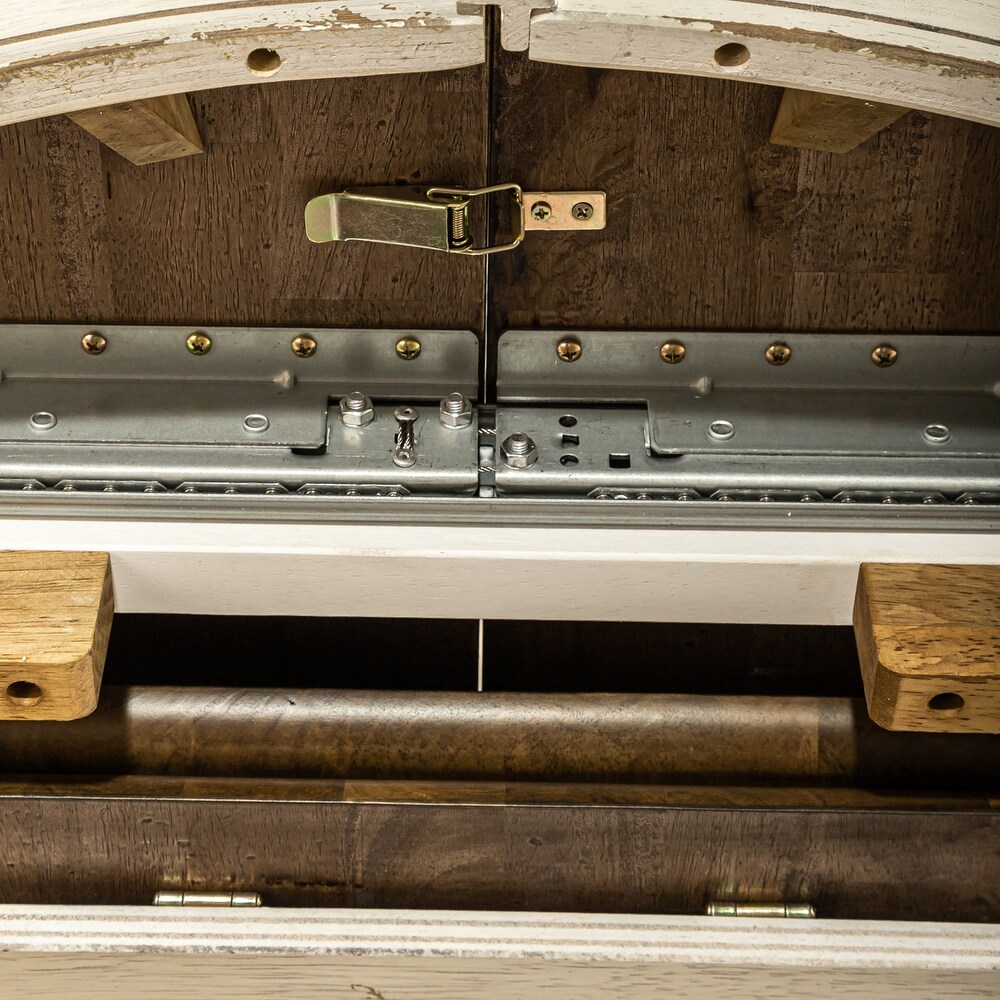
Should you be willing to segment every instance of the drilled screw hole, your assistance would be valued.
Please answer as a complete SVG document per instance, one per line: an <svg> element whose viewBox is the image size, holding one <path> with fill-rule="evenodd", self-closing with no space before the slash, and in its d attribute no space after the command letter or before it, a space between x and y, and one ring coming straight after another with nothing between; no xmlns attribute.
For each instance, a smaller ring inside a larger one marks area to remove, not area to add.
<svg viewBox="0 0 1000 1000"><path fill-rule="evenodd" d="M564 427L574 427L577 423L577 417L570 415L565 415L559 418L559 424Z"/></svg>
<svg viewBox="0 0 1000 1000"><path fill-rule="evenodd" d="M965 707L965 699L959 694L952 692L944 692L936 695L929 699L927 706L933 712L940 714L952 715L956 714Z"/></svg>
<svg viewBox="0 0 1000 1000"><path fill-rule="evenodd" d="M270 76L277 72L281 64L281 57L275 50L267 48L258 48L251 51L247 57L246 62L247 68L254 74L260 76Z"/></svg>
<svg viewBox="0 0 1000 1000"><path fill-rule="evenodd" d="M32 707L41 701L43 692L37 684L27 681L15 681L8 685L6 692L7 699L14 704L21 707Z"/></svg>
<svg viewBox="0 0 1000 1000"><path fill-rule="evenodd" d="M717 65L726 68L732 68L745 64L750 58L750 51L745 45L738 43L728 43L715 50L713 58Z"/></svg>

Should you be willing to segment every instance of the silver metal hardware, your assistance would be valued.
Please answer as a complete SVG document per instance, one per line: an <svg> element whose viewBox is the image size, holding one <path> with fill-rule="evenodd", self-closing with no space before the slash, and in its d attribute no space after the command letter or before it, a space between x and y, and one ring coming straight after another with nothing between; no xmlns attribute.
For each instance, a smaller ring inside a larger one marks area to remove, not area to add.
<svg viewBox="0 0 1000 1000"><path fill-rule="evenodd" d="M341 419L344 425L354 427L364 426L372 422L375 418L374 407L371 399L362 392L358 391L352 391L342 398L340 402L340 409Z"/></svg>
<svg viewBox="0 0 1000 1000"><path fill-rule="evenodd" d="M394 412L394 416L398 423L398 429L395 440L395 445L392 455L392 460L394 464L402 468L411 468L416 462L415 438L414 425L418 417L417 411L411 407L397 407Z"/></svg>
<svg viewBox="0 0 1000 1000"><path fill-rule="evenodd" d="M57 418L53 413L46 411L39 411L32 414L29 419L29 423L32 428L39 431L48 431L55 427L57 423Z"/></svg>
<svg viewBox="0 0 1000 1000"><path fill-rule="evenodd" d="M938 424L931 424L924 428L922 436L929 444L938 445L946 443L950 438L950 432L946 426Z"/></svg>
<svg viewBox="0 0 1000 1000"><path fill-rule="evenodd" d="M816 914L813 905L806 903L750 903L728 902L713 902L708 904L706 910L707 916L766 918L791 918L808 919L815 918Z"/></svg>
<svg viewBox="0 0 1000 1000"><path fill-rule="evenodd" d="M244 419L242 425L245 432L255 434L264 433L269 429L270 421L265 414L248 414Z"/></svg>
<svg viewBox="0 0 1000 1000"><path fill-rule="evenodd" d="M606 225L606 195L602 192L569 192L547 193L524 192L519 185L511 183L472 189L456 187L376 187L352 189L313 198L305 208L306 235L311 242L360 241L394 244L471 255L491 254L516 249L528 231L544 229L554 231L601 230ZM472 201L492 195L508 195L512 236L509 242L486 246L473 246L469 211Z"/></svg>
<svg viewBox="0 0 1000 1000"><path fill-rule="evenodd" d="M501 455L503 462L508 468L523 470L532 466L538 458L538 452L534 441L527 435L522 432L514 432L505 438L501 445Z"/></svg>
<svg viewBox="0 0 1000 1000"><path fill-rule="evenodd" d="M470 400L461 393L450 394L441 401L440 408L440 420L443 426L457 428L468 426L473 420L473 409Z"/></svg>
<svg viewBox="0 0 1000 1000"><path fill-rule="evenodd" d="M260 907L262 903L260 894L253 892L198 892L186 891L159 891L154 895L153 906L168 906L241 907Z"/></svg>

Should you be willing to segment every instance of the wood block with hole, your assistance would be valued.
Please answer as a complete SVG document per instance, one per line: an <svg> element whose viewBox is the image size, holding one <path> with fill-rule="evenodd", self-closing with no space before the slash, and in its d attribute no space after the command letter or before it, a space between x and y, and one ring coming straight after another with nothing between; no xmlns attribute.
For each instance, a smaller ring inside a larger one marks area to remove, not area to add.
<svg viewBox="0 0 1000 1000"><path fill-rule="evenodd" d="M0 720L72 720L88 715L96 709L113 614L113 595L109 556L105 553L71 552L0 552Z"/></svg>
<svg viewBox="0 0 1000 1000"><path fill-rule="evenodd" d="M860 571L854 610L854 625L870 718L886 729L962 733L1000 733L1000 566L892 564L863 564Z"/></svg>

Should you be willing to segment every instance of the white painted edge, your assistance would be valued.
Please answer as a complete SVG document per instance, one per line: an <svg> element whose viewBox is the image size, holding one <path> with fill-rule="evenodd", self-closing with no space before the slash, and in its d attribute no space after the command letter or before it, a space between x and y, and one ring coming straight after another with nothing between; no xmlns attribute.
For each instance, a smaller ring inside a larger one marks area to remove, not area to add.
<svg viewBox="0 0 1000 1000"><path fill-rule="evenodd" d="M284 956L403 957L645 963L747 967L757 966L820 967L839 970L890 969L985 971L1000 969L1000 925L878 921L723 918L685 916L352 909L225 909L1 905L0 910L0 952L87 953L197 953Z"/></svg>
<svg viewBox="0 0 1000 1000"><path fill-rule="evenodd" d="M587 527L577 528L476 525L252 523L9 518L0 520L0 550L109 551L119 613L448 618L471 619L670 621L834 625L850 624L859 565L864 561L1000 565L1000 534L981 533Z"/></svg>

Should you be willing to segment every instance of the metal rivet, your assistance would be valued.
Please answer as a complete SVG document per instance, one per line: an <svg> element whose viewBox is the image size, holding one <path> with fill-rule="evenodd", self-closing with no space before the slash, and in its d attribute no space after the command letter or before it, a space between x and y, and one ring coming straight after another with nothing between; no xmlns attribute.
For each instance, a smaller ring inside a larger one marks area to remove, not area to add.
<svg viewBox="0 0 1000 1000"><path fill-rule="evenodd" d="M294 338L291 342L291 351L296 357L303 358L308 358L313 356L317 350L317 343L315 339L309 336L301 335Z"/></svg>
<svg viewBox="0 0 1000 1000"><path fill-rule="evenodd" d="M57 422L57 418L53 413L46 411L40 411L31 415L29 419L30 426L36 430L45 431L49 430L56 426Z"/></svg>
<svg viewBox="0 0 1000 1000"><path fill-rule="evenodd" d="M556 352L559 359L565 362L570 363L577 361L581 356L583 352L583 348L579 341L570 339L559 342L556 348Z"/></svg>
<svg viewBox="0 0 1000 1000"><path fill-rule="evenodd" d="M668 364L678 364L685 358L686 352L686 348L684 344L680 342L669 341L662 344L659 351L661 359Z"/></svg>
<svg viewBox="0 0 1000 1000"><path fill-rule="evenodd" d="M590 203L582 202L574 205L571 211L573 218L579 221L585 221L590 219L594 213L594 208Z"/></svg>
<svg viewBox="0 0 1000 1000"><path fill-rule="evenodd" d="M765 357L769 364L776 366L780 366L786 364L790 359L792 351L786 344L777 342L769 345L765 352Z"/></svg>
<svg viewBox="0 0 1000 1000"><path fill-rule="evenodd" d="M884 344L874 348L871 354L871 359L874 364L879 367L890 367L895 363L898 357L898 351L890 345Z"/></svg>
<svg viewBox="0 0 1000 1000"><path fill-rule="evenodd" d="M946 442L950 439L950 431L946 426L938 424L932 424L925 427L923 431L923 437L926 442L932 444L942 444Z"/></svg>
<svg viewBox="0 0 1000 1000"><path fill-rule="evenodd" d="M212 347L212 340L206 333L196 332L188 336L186 340L186 346L189 352L194 355L201 356L209 353Z"/></svg>
<svg viewBox="0 0 1000 1000"><path fill-rule="evenodd" d="M727 420L718 420L712 422L709 427L708 433L711 438L722 441L731 439L735 434L735 429L733 424Z"/></svg>
<svg viewBox="0 0 1000 1000"><path fill-rule="evenodd" d="M550 220L552 213L551 206L543 200L532 205L530 212L532 219L543 222Z"/></svg>
<svg viewBox="0 0 1000 1000"><path fill-rule="evenodd" d="M249 414L244 419L242 425L244 430L248 433L262 433L269 428L269 419L264 414Z"/></svg>
<svg viewBox="0 0 1000 1000"><path fill-rule="evenodd" d="M407 361L416 359L421 354L422 346L418 340L411 338L403 338L398 341L395 346L395 350L398 357Z"/></svg>
<svg viewBox="0 0 1000 1000"><path fill-rule="evenodd" d="M81 346L85 353L92 355L100 355L106 350L107 344L107 340L102 334L95 332L91 332L84 335L81 340Z"/></svg>

